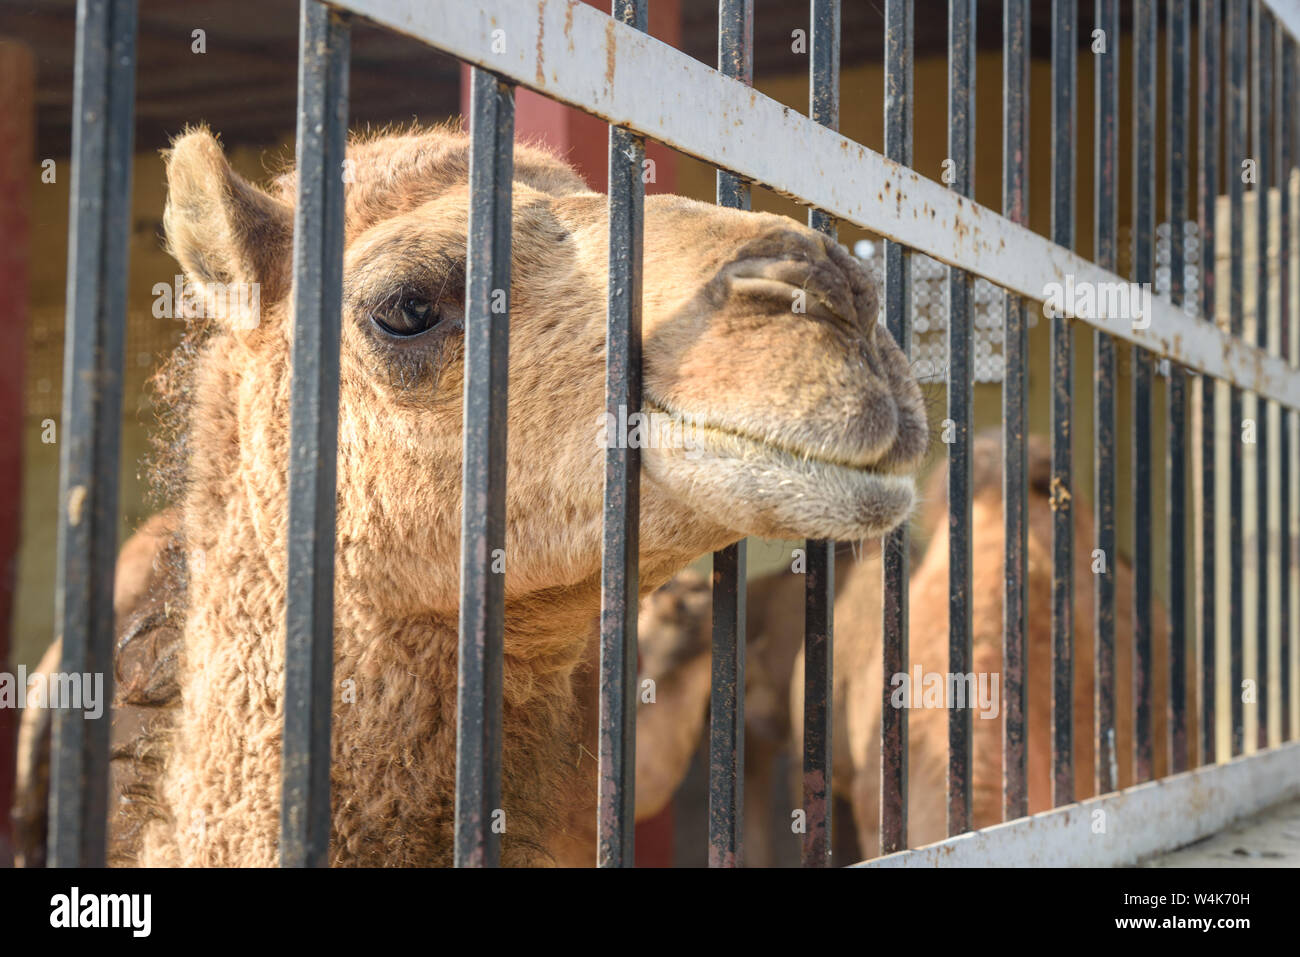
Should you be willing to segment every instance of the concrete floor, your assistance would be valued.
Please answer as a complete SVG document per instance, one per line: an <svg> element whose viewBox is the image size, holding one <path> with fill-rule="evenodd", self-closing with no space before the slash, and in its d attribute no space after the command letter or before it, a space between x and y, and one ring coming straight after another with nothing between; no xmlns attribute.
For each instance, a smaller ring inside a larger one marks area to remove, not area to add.
<svg viewBox="0 0 1300 957"><path fill-rule="evenodd" d="M1258 868L1273 867L1300 868L1300 799L1278 805L1237 822L1220 832L1181 849L1155 857L1139 865L1143 867L1173 868L1178 867L1239 867Z"/></svg>

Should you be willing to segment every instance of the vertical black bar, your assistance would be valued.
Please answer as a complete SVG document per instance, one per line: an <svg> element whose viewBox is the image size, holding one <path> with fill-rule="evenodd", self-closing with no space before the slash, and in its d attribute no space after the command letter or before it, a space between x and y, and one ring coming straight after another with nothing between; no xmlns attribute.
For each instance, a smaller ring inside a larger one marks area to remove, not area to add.
<svg viewBox="0 0 1300 957"><path fill-rule="evenodd" d="M63 404L64 437L60 460L56 633L63 636L61 669L65 674L103 674L108 700L112 701L113 585L116 547L123 363L134 119L136 0L78 0L77 21ZM91 721L82 710L55 710L48 861L52 867L105 866L110 714Z"/></svg>
<svg viewBox="0 0 1300 957"><path fill-rule="evenodd" d="M1151 643L1153 552L1151 539L1152 471L1151 419L1152 403L1152 361L1147 351L1135 345L1132 349L1133 399L1133 506L1134 540L1133 563L1134 601L1133 643L1134 647L1133 698L1135 713L1135 783L1151 779L1153 769ZM1157 17L1155 0L1134 0L1134 64L1133 245L1134 280L1148 290L1154 281L1155 224L1155 141ZM1138 321L1150 323L1149 314Z"/></svg>
<svg viewBox="0 0 1300 957"><path fill-rule="evenodd" d="M1277 98L1273 112L1275 119L1275 180L1280 190L1279 257L1280 314L1279 355L1290 363L1291 289L1290 265L1291 225L1290 174L1293 160L1292 143L1295 112L1287 107L1294 102L1294 41L1280 25L1276 32ZM1293 412L1285 406L1279 406L1280 433L1278 454L1280 471L1279 481L1280 493L1278 524L1279 532L1279 609L1281 742L1291 741L1291 665L1290 642L1292 593L1290 588L1292 561L1290 532L1291 512L1290 423Z"/></svg>
<svg viewBox="0 0 1300 957"><path fill-rule="evenodd" d="M625 441L611 441L605 455L600 673L600 725L598 806L598 866L631 868L635 862L634 826L635 773L640 449ZM609 272L607 292L606 408L613 421L622 422L642 408L641 363L642 249L644 226L643 137L613 125L609 130ZM647 0L615 0L613 17L644 32L647 27Z"/></svg>
<svg viewBox="0 0 1300 957"><path fill-rule="evenodd" d="M805 684L804 707L803 805L807 818L800 859L804 867L824 867L830 865L832 822L832 736L831 705L833 666L834 541L808 540L805 611Z"/></svg>
<svg viewBox="0 0 1300 957"><path fill-rule="evenodd" d="M741 541L713 554L712 683L710 729L709 867L740 867L743 860L744 654L745 615L744 586L747 579L745 542Z"/></svg>
<svg viewBox="0 0 1300 957"><path fill-rule="evenodd" d="M1225 163L1231 206L1229 295L1231 336L1242 338L1244 319L1244 266L1243 253L1244 231L1244 205L1243 162L1248 159L1248 126L1246 64L1249 21L1247 0L1228 0L1228 82ZM1231 756L1241 754L1244 739L1243 672L1243 627L1244 585L1242 573L1243 541L1242 537L1243 477L1242 460L1243 396L1241 387L1232 383L1230 391L1229 434L1229 553L1230 575L1229 620L1231 672L1230 693L1232 724Z"/></svg>
<svg viewBox="0 0 1300 957"><path fill-rule="evenodd" d="M1198 180L1199 310L1204 322L1215 324L1216 207L1219 185L1219 117L1221 86L1220 0L1200 0L1198 34L1198 98L1200 109ZM1200 601L1198 638L1201 657L1200 713L1201 764L1213 764L1217 760L1216 737L1216 490L1215 381L1204 375L1198 377L1201 403L1201 500L1196 510L1201 522L1201 562L1196 586Z"/></svg>
<svg viewBox="0 0 1300 957"><path fill-rule="evenodd" d="M831 708L833 663L834 541L806 540L807 566L805 597L805 665L803 787L803 807L807 818L802 845L802 862L805 867L824 867L830 864L832 840L832 735ZM810 0L810 117L833 129L838 129L841 19L840 0ZM815 208L808 213L809 225L834 240L837 234L835 220Z"/></svg>
<svg viewBox="0 0 1300 957"><path fill-rule="evenodd" d="M333 649L335 513L344 200L343 172L347 138L349 50L349 27L343 16L315 0L303 0L300 12L299 99L297 138L298 177L294 237L294 331L292 361L288 555L289 577L286 604L285 693L282 753L281 864L287 867L328 866L330 830L330 755Z"/></svg>
<svg viewBox="0 0 1300 957"><path fill-rule="evenodd" d="M1026 718L1027 714L1026 595L1027 541L1027 452L1025 411L1028 374L1028 348L1025 306L1018 296L1005 292L1004 297L1003 469L1006 589L1004 599L1003 644L1003 673L1006 702L1003 724L1003 803L1005 820L1028 814ZM1004 0L1003 97L1003 215L1021 225L1027 224L1027 137L1030 0Z"/></svg>
<svg viewBox="0 0 1300 957"><path fill-rule="evenodd" d="M885 855L907 847L908 710L892 706L893 675L908 672L908 529L905 523L883 539L883 687L882 692L881 751L880 852ZM885 96L884 143L886 157L910 167L912 161L913 9L912 0L885 0ZM887 329L906 354L910 352L911 336L910 259L905 249L892 241L884 242L884 316Z"/></svg>
<svg viewBox="0 0 1300 957"><path fill-rule="evenodd" d="M1284 195L1288 197L1287 220L1290 225L1292 213L1291 179L1300 161L1300 121L1292 109L1283 110L1288 128L1286 135L1288 153L1285 163ZM1288 286L1286 319L1284 325L1283 351L1293 370L1300 366L1300 313L1295 310L1293 301L1296 291ZM1300 94L1300 63L1300 40L1289 38L1285 48L1289 89L1286 102L1291 105ZM1300 654L1300 646L1292 636L1297 631L1295 623L1300 616L1300 589L1293 590L1289 583L1282 593L1288 596L1287 620L1289 631L1284 644L1291 659ZM1293 578L1295 565L1300 562L1300 536L1289 530L1295 523L1294 512L1290 512L1284 547ZM1300 438L1296 433L1296 425L1300 423L1300 409L1292 408L1288 410L1289 423L1289 443L1296 443ZM1291 472L1295 464L1293 460L1284 474L1283 487L1292 490L1300 488L1300 477ZM1288 231L1286 275L1292 280L1291 263L1295 255L1289 245L1300 241L1295 231ZM1284 691L1286 713L1291 715L1290 695L1296 691L1289 683ZM1284 672L1290 681L1290 665ZM1300 733L1293 725L1293 736Z"/></svg>
<svg viewBox="0 0 1300 957"><path fill-rule="evenodd" d="M1073 801L1073 540L1071 451L1073 376L1072 320L1063 315L1052 317L1051 338L1052 370L1051 506L1053 514L1051 612L1053 643L1053 781L1052 802L1055 806ZM1053 0L1052 51L1052 240L1060 246L1074 249L1074 218L1076 127L1076 46L1077 12L1075 0Z"/></svg>
<svg viewBox="0 0 1300 957"><path fill-rule="evenodd" d="M1168 717L1171 774L1187 770L1189 764L1186 691L1188 642L1186 585L1188 566L1186 527L1187 437L1187 377L1183 367L1171 363L1167 392L1166 518L1168 535L1169 601L1169 684ZM1189 96L1189 10L1184 0L1169 0L1167 7L1168 50L1167 81L1168 218L1170 226L1171 303L1182 308L1185 301L1185 231L1187 219L1188 159L1187 113Z"/></svg>
<svg viewBox="0 0 1300 957"><path fill-rule="evenodd" d="M1293 214L1291 194L1291 177L1300 161L1300 121L1292 109L1283 110L1289 128L1286 137L1289 152L1285 165L1285 194L1288 198L1288 218ZM1295 290L1289 288L1283 350L1293 371L1300 366L1300 313L1294 309ZM1300 92L1300 63L1300 41L1289 37L1286 55L1289 80L1288 103L1293 103ZM1288 598L1288 622L1291 636L1295 636L1297 630L1295 622L1300 616L1300 589L1293 590L1288 583L1284 591ZM1294 568L1300 561L1300 534L1295 534L1287 527L1284 549L1294 578ZM1300 423L1300 409L1293 407L1287 411L1291 421L1289 442L1296 443L1300 437L1296 433L1296 425ZM1287 637L1285 644L1292 659L1300 654L1300 646L1295 637ZM1300 477L1292 473L1282 484L1292 492L1300 487ZM1288 247L1286 275L1291 276L1291 263L1296 254ZM1289 695L1295 693L1290 685L1284 693L1288 715L1292 710ZM1288 233L1290 243L1300 242L1294 230ZM1290 517L1291 527L1295 525L1294 510ZM1300 732L1294 729L1300 726L1293 725L1293 737ZM1295 465L1294 460L1288 467L1289 472ZM1296 457L1294 451L1291 455L1292 461Z"/></svg>
<svg viewBox="0 0 1300 957"><path fill-rule="evenodd" d="M1117 761L1114 748L1116 695L1115 664L1115 563L1117 559L1114 512L1116 497L1116 350L1113 338L1098 329L1094 333L1095 525L1096 547L1104 557L1104 565L1094 572L1095 641L1094 720L1096 741L1095 782L1098 795L1113 791L1117 786ZM1096 26L1106 37L1106 54L1096 57L1095 117L1094 212L1095 262L1112 272L1117 270L1117 218L1120 30L1118 0L1096 0Z"/></svg>
<svg viewBox="0 0 1300 957"><path fill-rule="evenodd" d="M948 514L949 538L949 672L957 676L973 672L971 570L971 431L973 407L973 330L971 306L971 279L963 270L948 268L948 358L947 411L952 437L949 447ZM968 198L973 197L975 121L975 0L949 0L949 157L952 161L952 190ZM949 744L947 832L951 837L971 828L972 719L975 702L962 702L960 707L949 707Z"/></svg>
<svg viewBox="0 0 1300 957"><path fill-rule="evenodd" d="M513 89L489 72L472 69L470 180L465 344L464 439L456 801L455 808L455 864L463 868L499 865L501 831L509 824L501 819L501 744L505 550L505 493L507 433L507 391L514 123Z"/></svg>
<svg viewBox="0 0 1300 957"><path fill-rule="evenodd" d="M1300 654L1300 644L1296 644L1296 621L1300 616L1300 589L1292 589L1289 582L1282 592L1287 596L1287 637L1283 643L1289 656L1285 671L1288 683L1284 688L1285 713L1290 715L1293 709L1289 697L1296 692L1290 682L1290 661ZM1288 197L1287 223L1293 213L1291 193L1291 179L1300 161L1300 122L1292 109L1283 110L1288 129L1285 135L1288 153L1285 163L1284 195ZM1300 314L1294 308L1295 289L1288 287L1282 350L1293 370L1300 366ZM1300 92L1299 70L1300 41L1289 37L1286 46L1286 59L1289 90L1286 103L1293 103ZM1289 524L1284 534L1284 551L1288 558L1289 577L1294 577L1295 566L1300 562L1300 536L1290 531L1295 522L1293 503L1288 514ZM1288 410L1289 425L1283 420L1289 435L1288 443L1297 443L1296 425L1300 423L1300 409L1292 408ZM1283 487L1293 492L1300 487L1300 478L1293 472L1294 460L1284 475ZM1286 274L1291 277L1291 263L1296 254L1289 245L1300 240L1293 229L1288 234ZM1296 725L1292 724L1292 739L1299 732ZM1296 459L1293 451L1289 458Z"/></svg>
<svg viewBox="0 0 1300 957"><path fill-rule="evenodd" d="M1256 258L1257 276L1254 302L1256 345L1267 353L1269 346L1269 200L1273 161L1270 135L1272 118L1268 98L1272 89L1272 34L1269 15L1264 5L1255 0L1252 33L1251 119L1253 157L1257 164L1254 190L1256 197ZM1260 749L1268 747L1268 661L1270 621L1269 582L1270 549L1268 444L1269 400L1257 395L1255 407L1256 471L1256 684L1257 744Z"/></svg>
<svg viewBox="0 0 1300 957"><path fill-rule="evenodd" d="M739 867L743 860L744 680L746 572L746 544L743 540L713 554L712 690L710 724L709 861L710 867ZM719 0L719 71L751 86L753 77L753 0ZM750 187L735 175L720 169L717 174L717 204L747 210L750 205Z"/></svg>

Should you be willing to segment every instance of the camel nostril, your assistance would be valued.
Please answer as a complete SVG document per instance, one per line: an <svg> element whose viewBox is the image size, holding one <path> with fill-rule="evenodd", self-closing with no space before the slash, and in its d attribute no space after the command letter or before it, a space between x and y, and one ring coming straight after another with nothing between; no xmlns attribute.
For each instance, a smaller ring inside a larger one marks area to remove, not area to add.
<svg viewBox="0 0 1300 957"><path fill-rule="evenodd" d="M786 258L774 259L752 258L733 263L725 273L731 295L761 300L781 310L826 321L854 335L860 334L859 317L851 287L845 277L826 260L814 261Z"/></svg>

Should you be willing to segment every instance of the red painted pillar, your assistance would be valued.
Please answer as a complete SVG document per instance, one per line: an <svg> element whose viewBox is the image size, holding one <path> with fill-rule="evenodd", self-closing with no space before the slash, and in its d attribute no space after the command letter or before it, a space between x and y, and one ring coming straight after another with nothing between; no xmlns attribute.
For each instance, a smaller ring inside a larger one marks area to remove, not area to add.
<svg viewBox="0 0 1300 957"><path fill-rule="evenodd" d="M33 175L35 116L34 104L35 60L31 50L20 44L0 39L0 132L0 671L11 671L10 660L21 509L23 422L23 371L28 308L29 190ZM17 717L13 709L0 709L0 866L12 865L10 812L15 772Z"/></svg>
<svg viewBox="0 0 1300 957"><path fill-rule="evenodd" d="M516 138L520 140L540 140L554 148L572 164L595 191L606 191L608 180L608 125L600 119L521 87L516 92ZM680 0L653 0L649 10L649 34L672 46L680 46L681 36ZM655 181L646 185L647 193L673 193L676 189L676 153L659 143L647 142L646 157L654 162ZM469 67L462 64L461 85L461 110L463 117L469 114ZM589 5L608 12L610 3L584 0Z"/></svg>
<svg viewBox="0 0 1300 957"><path fill-rule="evenodd" d="M539 140L553 147L572 164L594 190L606 191L608 183L608 124L600 119L521 87L516 92L516 138L520 140ZM660 813L636 826L636 864L643 867L667 867L673 864L673 809L671 801ZM653 0L649 8L648 25L651 36L678 48L681 40L681 0ZM646 142L646 157L654 162L655 181L646 184L647 193L671 193L676 191L676 153L659 143ZM461 65L461 112L464 117L469 115L469 66ZM609 1L583 0L588 4L608 12Z"/></svg>

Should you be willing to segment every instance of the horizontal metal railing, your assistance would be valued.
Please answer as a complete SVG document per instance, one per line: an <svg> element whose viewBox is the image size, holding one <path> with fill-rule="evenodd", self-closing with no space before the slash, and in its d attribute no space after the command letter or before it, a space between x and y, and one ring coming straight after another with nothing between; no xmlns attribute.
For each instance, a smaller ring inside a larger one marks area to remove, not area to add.
<svg viewBox="0 0 1300 957"><path fill-rule="evenodd" d="M1128 281L1083 257L798 113L651 37L616 22L592 7L549 2L540 7L525 0L482 0L478 4L425 3L414 0L348 0L347 8L526 87L660 142L903 245L988 280L1031 301L1041 301L1050 283L1107 284ZM1087 323L1194 370L1242 385L1292 408L1300 407L1300 381L1282 360L1190 318L1163 299L1155 299L1149 325L1137 329L1127 316L1078 317ZM511 25L504 53L493 52L493 23ZM656 76L656 97L647 97L635 77Z"/></svg>

